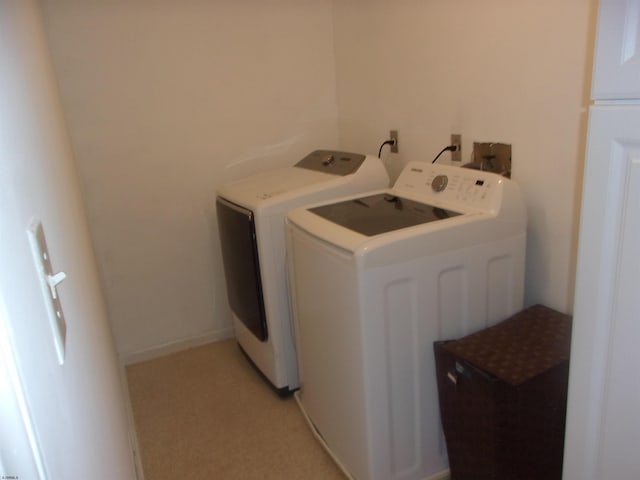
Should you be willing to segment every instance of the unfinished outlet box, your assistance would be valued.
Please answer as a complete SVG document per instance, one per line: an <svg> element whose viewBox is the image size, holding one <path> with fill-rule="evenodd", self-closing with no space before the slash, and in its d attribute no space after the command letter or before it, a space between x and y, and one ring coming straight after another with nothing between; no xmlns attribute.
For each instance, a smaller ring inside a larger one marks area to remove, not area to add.
<svg viewBox="0 0 640 480"><path fill-rule="evenodd" d="M454 162L461 162L462 158L461 151L461 134L451 134L451 140L450 145L454 145L458 147L455 151L451 152L451 161Z"/></svg>
<svg viewBox="0 0 640 480"><path fill-rule="evenodd" d="M390 147L390 152L393 153L398 153L399 149L398 148L398 131L396 130L391 130L390 133L390 139L395 141Z"/></svg>
<svg viewBox="0 0 640 480"><path fill-rule="evenodd" d="M496 173L511 178L512 159L511 152L511 144L492 142L474 142L473 149L472 162L463 166Z"/></svg>

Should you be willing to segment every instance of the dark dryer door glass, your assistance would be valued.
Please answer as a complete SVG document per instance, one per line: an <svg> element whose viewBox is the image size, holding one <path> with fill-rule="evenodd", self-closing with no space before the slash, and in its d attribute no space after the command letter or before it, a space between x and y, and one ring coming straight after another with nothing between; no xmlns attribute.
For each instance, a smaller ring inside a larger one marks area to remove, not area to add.
<svg viewBox="0 0 640 480"><path fill-rule="evenodd" d="M230 306L235 315L262 341L266 340L268 335L260 274L254 217L251 211L218 197L216 203L219 230L227 288L227 293Z"/></svg>

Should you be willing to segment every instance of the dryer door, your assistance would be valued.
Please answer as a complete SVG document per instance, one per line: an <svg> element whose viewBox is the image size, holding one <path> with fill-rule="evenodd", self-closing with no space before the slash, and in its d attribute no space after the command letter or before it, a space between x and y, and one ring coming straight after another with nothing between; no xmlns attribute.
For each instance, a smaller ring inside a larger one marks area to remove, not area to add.
<svg viewBox="0 0 640 480"><path fill-rule="evenodd" d="M259 264L254 217L253 212L230 202L218 196L216 203L219 230L227 288L228 301L235 316L246 325L259 340L264 341L268 336Z"/></svg>

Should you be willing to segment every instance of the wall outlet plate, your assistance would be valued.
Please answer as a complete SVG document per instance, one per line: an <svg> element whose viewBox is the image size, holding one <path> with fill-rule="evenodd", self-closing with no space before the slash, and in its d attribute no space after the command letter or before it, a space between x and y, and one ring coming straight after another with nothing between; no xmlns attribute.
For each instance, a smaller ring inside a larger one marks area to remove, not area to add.
<svg viewBox="0 0 640 480"><path fill-rule="evenodd" d="M390 137L388 137L392 140L395 140L395 142L390 148L390 152L393 153L398 153L399 149L398 142L398 131L396 130L390 130Z"/></svg>
<svg viewBox="0 0 640 480"><path fill-rule="evenodd" d="M451 161L454 162L461 162L462 158L461 151L462 142L461 144L461 134L451 134L451 140L450 145L455 145L458 147L456 151L451 152Z"/></svg>

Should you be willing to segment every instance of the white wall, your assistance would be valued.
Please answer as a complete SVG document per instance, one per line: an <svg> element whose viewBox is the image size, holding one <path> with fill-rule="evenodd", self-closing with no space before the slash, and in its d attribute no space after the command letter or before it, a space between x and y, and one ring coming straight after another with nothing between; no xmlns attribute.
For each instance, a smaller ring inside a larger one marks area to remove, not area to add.
<svg viewBox="0 0 640 480"><path fill-rule="evenodd" d="M564 311L571 311L580 189L596 0L536 1L476 0L302 0L247 1L213 0L42 0L55 62L78 163L108 307L120 355L130 361L231 334L213 204L216 187L229 180L275 166L290 165L314 147L335 147L373 153L392 127L400 131L400 154L384 156L393 176L410 160L430 160L454 132L463 134L463 158L469 160L472 141L500 141L513 144L514 178L524 188L530 219L525 302L541 302Z"/></svg>
<svg viewBox="0 0 640 480"><path fill-rule="evenodd" d="M582 162L586 132L586 119L595 17L595 0L532 1L486 0L369 0L365 1L334 2L335 37L341 145L345 149L360 150L384 138L392 128L399 130L400 153L385 156L389 170L395 175L408 160L430 161L449 141L450 133L461 133L463 137L463 160L469 161L473 141L499 141L513 144L513 177L523 188L529 216L526 287L526 304L540 302L564 311L571 311Z"/></svg>
<svg viewBox="0 0 640 480"><path fill-rule="evenodd" d="M35 0L3 0L0 4L0 208L0 403L0 433L4 440L0 447L0 473L26 479L39 478L74 480L95 479L135 479L124 398L115 351L106 316L80 192L38 5ZM66 358L63 365L59 365L41 290L26 231L33 217L38 217L43 223L54 270L65 270L67 277L58 288L67 322ZM34 427L35 443L42 456L44 476L36 477L35 458L27 448L29 428L15 414L25 414ZM16 437L6 438L8 430L16 432Z"/></svg>
<svg viewBox="0 0 640 480"><path fill-rule="evenodd" d="M232 335L214 213L215 190L222 183L271 167L291 165L315 148L337 146L337 117L331 0L215 1L189 0L43 0L50 39L89 213L91 228L118 349L125 360L135 360L174 348Z"/></svg>

